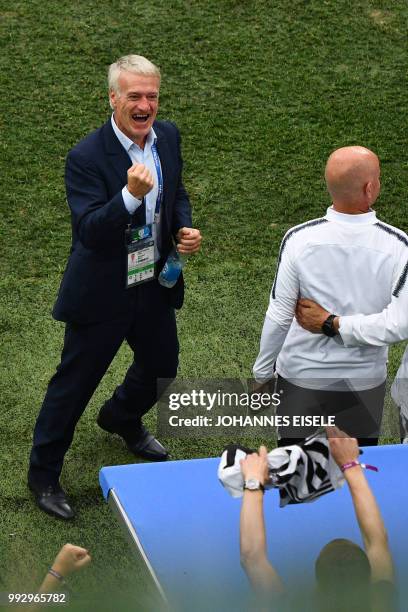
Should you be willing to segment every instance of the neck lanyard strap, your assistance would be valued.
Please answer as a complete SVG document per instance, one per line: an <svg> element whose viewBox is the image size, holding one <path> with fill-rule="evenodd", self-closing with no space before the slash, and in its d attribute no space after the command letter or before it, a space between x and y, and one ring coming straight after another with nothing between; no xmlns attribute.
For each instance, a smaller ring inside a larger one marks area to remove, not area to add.
<svg viewBox="0 0 408 612"><path fill-rule="evenodd" d="M157 174L158 180L158 193L156 203L155 212L155 216L159 216L160 209L163 199L163 178L162 174L160 161L159 156L157 150L156 142L155 140L151 147L152 154Z"/></svg>

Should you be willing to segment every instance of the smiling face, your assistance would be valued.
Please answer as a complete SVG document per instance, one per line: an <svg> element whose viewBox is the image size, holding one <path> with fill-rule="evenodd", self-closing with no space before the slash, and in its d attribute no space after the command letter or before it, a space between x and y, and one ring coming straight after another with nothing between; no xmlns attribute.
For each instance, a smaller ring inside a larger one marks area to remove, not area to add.
<svg viewBox="0 0 408 612"><path fill-rule="evenodd" d="M157 115L160 81L159 77L135 74L127 71L122 71L118 79L119 91L111 90L109 94L112 108L114 109L114 117L117 127L136 144L143 148L147 136Z"/></svg>

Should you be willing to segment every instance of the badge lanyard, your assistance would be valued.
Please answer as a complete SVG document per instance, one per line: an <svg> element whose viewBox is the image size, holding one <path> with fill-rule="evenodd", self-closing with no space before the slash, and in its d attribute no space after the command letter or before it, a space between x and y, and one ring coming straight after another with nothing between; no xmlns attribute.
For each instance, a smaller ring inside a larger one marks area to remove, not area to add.
<svg viewBox="0 0 408 612"><path fill-rule="evenodd" d="M128 228L126 233L127 251L127 274L126 287L129 288L154 279L154 256L155 244L157 237L157 224L159 219L160 209L163 199L163 180L160 162L155 141L151 146L152 155L157 173L158 183L158 192L154 215L154 222L137 228Z"/></svg>
<svg viewBox="0 0 408 612"><path fill-rule="evenodd" d="M160 161L157 150L156 141L154 141L151 147L151 150L157 174L158 182L158 192L155 209L154 219L157 224L163 197L163 178L162 174Z"/></svg>

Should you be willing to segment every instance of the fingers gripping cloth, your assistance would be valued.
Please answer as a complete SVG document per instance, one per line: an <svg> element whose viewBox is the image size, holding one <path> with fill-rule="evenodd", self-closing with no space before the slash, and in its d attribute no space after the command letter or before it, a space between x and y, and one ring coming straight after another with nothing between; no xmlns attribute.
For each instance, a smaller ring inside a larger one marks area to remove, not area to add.
<svg viewBox="0 0 408 612"><path fill-rule="evenodd" d="M330 454L328 440L324 434L319 433L311 436L301 443L274 449L266 456L269 469L269 481L265 481L265 489L278 488L280 497L280 507L292 504L310 502L342 486L345 481L341 471ZM218 470L218 477L221 483L233 497L241 497L243 493L244 479L240 465L241 460L254 451L238 445L228 445L222 455Z"/></svg>

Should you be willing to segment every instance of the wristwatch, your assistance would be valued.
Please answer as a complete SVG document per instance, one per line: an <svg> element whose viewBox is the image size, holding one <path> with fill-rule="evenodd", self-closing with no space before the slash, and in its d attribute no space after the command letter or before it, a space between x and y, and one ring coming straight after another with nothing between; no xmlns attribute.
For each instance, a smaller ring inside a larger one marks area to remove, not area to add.
<svg viewBox="0 0 408 612"><path fill-rule="evenodd" d="M244 490L246 489L251 491L255 491L260 490L264 493L264 487L260 482L260 481L254 478L250 478L244 481Z"/></svg>
<svg viewBox="0 0 408 612"><path fill-rule="evenodd" d="M337 315L333 314L330 314L324 322L321 328L321 329L323 333L324 334L329 337L333 337L339 333L335 330L333 322Z"/></svg>

